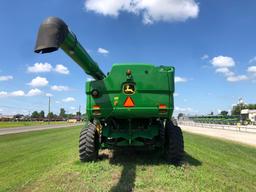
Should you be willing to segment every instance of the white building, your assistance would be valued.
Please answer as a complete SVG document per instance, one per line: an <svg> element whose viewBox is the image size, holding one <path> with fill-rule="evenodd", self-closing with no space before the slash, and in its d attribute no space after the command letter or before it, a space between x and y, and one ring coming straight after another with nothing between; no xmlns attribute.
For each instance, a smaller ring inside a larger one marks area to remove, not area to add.
<svg viewBox="0 0 256 192"><path fill-rule="evenodd" d="M256 110L244 109L242 111L241 109L241 114L243 118L244 119L248 119L252 122L255 123L256 121Z"/></svg>

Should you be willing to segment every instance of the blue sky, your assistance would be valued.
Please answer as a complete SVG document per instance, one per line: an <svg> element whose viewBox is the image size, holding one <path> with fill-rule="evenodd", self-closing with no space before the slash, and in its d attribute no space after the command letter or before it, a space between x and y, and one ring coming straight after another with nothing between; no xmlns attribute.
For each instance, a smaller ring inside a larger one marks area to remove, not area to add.
<svg viewBox="0 0 256 192"><path fill-rule="evenodd" d="M216 113L220 110L229 110L241 96L246 103L256 103L256 27L255 23L256 17L256 1L252 0L242 1L225 0L221 1L209 0L153 0L149 1L139 0L116 1L112 0L81 0L77 1L65 0L26 1L2 0L0 4L0 21L1 25L0 36L0 113L5 114L23 113L27 114L35 110L47 110L48 99L47 95L51 94L52 108L55 113L59 112L60 107L64 107L70 113L76 112L80 104L84 112L85 100L85 80L89 77L68 57L61 51L43 55L34 54L33 50L39 25L47 16L56 16L62 18L76 35L81 43L88 51L95 61L99 63L104 72L109 72L113 63L132 62L138 62L151 63L157 65L171 65L176 67L176 90L175 99L176 113L181 112L192 114L206 114L212 111Z"/></svg>

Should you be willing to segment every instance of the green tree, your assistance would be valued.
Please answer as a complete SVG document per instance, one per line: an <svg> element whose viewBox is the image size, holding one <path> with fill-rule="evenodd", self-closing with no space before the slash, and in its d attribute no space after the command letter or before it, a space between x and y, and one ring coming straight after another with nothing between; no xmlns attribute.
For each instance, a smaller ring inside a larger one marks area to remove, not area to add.
<svg viewBox="0 0 256 192"><path fill-rule="evenodd" d="M229 115L228 114L228 111L223 110L223 111L220 112L220 115L225 116Z"/></svg>
<svg viewBox="0 0 256 192"><path fill-rule="evenodd" d="M59 117L65 118L66 116L66 112L64 108L61 108L60 110Z"/></svg>
<svg viewBox="0 0 256 192"><path fill-rule="evenodd" d="M256 109L256 104L248 104L248 109Z"/></svg>
<svg viewBox="0 0 256 192"><path fill-rule="evenodd" d="M185 115L183 113L179 113L177 118L179 119L183 117Z"/></svg>
<svg viewBox="0 0 256 192"><path fill-rule="evenodd" d="M52 119L54 116L53 112L49 112L51 113L48 113L47 117L50 119Z"/></svg>
<svg viewBox="0 0 256 192"><path fill-rule="evenodd" d="M32 112L32 113L31 117L34 118L39 118L39 113L36 111Z"/></svg>
<svg viewBox="0 0 256 192"><path fill-rule="evenodd" d="M67 114L67 118L70 119L74 118L76 116L73 114Z"/></svg>
<svg viewBox="0 0 256 192"><path fill-rule="evenodd" d="M81 116L81 112L76 112L76 116Z"/></svg>
<svg viewBox="0 0 256 192"><path fill-rule="evenodd" d="M42 111L40 111L39 116L41 118L45 118L45 113L42 109Z"/></svg>
<svg viewBox="0 0 256 192"><path fill-rule="evenodd" d="M231 113L233 115L240 115L242 109L248 109L248 105L245 105L244 103L240 103L238 104L233 106Z"/></svg>
<svg viewBox="0 0 256 192"><path fill-rule="evenodd" d="M81 120L86 120L87 118L87 114L85 112L84 114L82 114L81 118L83 119Z"/></svg>

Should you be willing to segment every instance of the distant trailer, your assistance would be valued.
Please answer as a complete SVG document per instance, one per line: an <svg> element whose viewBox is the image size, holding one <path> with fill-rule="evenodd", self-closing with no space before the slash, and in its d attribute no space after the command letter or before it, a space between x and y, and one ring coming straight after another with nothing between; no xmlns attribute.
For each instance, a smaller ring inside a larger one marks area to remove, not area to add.
<svg viewBox="0 0 256 192"><path fill-rule="evenodd" d="M242 111L241 109L241 114L242 120L247 120L247 119L251 121L252 123L256 123L256 110L244 109Z"/></svg>
<svg viewBox="0 0 256 192"><path fill-rule="evenodd" d="M77 123L79 121L76 119L68 119L67 122L70 123Z"/></svg>

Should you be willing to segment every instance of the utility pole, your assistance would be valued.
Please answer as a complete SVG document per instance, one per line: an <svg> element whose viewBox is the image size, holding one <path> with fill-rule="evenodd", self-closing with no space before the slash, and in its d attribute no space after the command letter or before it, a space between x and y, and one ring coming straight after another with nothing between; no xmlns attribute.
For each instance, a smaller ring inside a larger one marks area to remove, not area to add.
<svg viewBox="0 0 256 192"><path fill-rule="evenodd" d="M240 117L240 122L242 125L242 117L241 113L243 102L244 104L242 97L240 98L239 99L240 115L239 113Z"/></svg>
<svg viewBox="0 0 256 192"><path fill-rule="evenodd" d="M50 104L51 100L49 95L48 104L48 124L50 124Z"/></svg>
<svg viewBox="0 0 256 192"><path fill-rule="evenodd" d="M79 122L81 119L81 105L79 105Z"/></svg>

